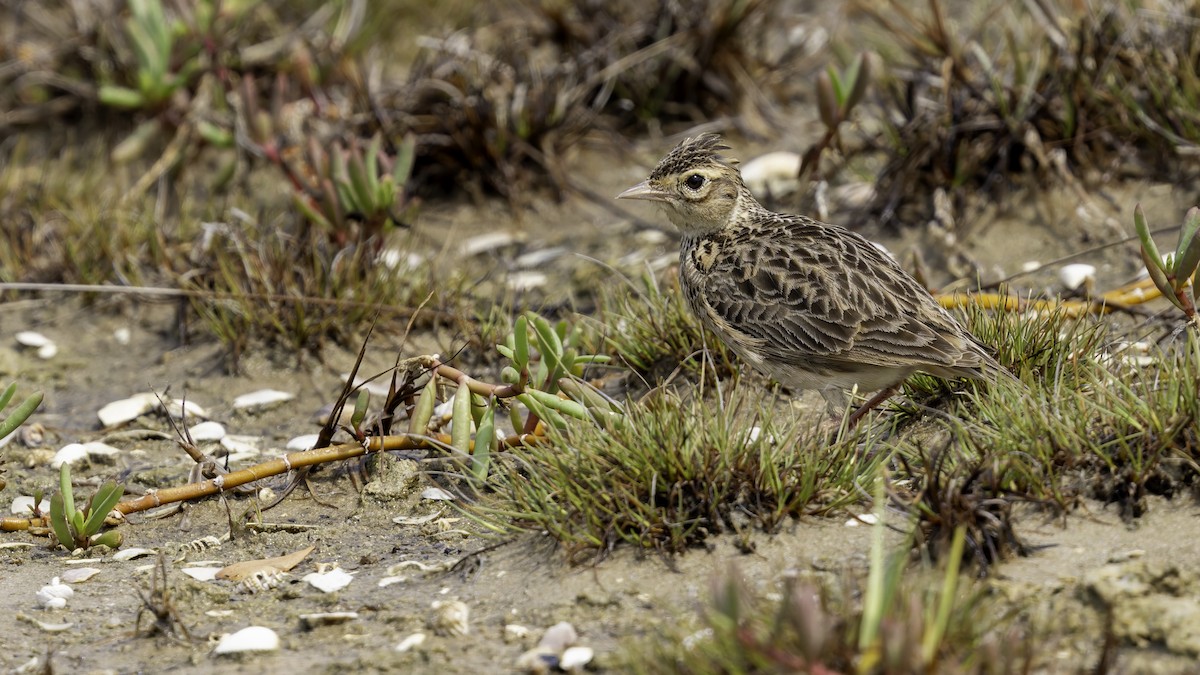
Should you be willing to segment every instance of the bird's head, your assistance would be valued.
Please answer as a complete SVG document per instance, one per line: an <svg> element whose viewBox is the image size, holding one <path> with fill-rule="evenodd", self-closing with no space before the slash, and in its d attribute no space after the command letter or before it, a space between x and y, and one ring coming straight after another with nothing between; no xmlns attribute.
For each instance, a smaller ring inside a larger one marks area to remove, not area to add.
<svg viewBox="0 0 1200 675"><path fill-rule="evenodd" d="M720 151L729 149L718 135L709 133L684 140L662 159L646 180L618 194L617 199L637 199L660 202L672 222L685 233L702 233L720 230L730 223L745 191L735 161L721 156Z"/></svg>

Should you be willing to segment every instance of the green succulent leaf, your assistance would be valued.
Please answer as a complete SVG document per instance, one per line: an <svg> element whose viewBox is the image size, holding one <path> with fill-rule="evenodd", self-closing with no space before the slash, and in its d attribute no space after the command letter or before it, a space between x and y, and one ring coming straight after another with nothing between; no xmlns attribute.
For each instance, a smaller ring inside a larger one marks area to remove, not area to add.
<svg viewBox="0 0 1200 675"><path fill-rule="evenodd" d="M490 458L494 442L495 432L494 416L495 412L495 404L493 399L489 399L485 412L479 422L475 437L474 451L472 455L472 473L477 480L483 481L487 478L490 462Z"/></svg>
<svg viewBox="0 0 1200 675"><path fill-rule="evenodd" d="M1200 261L1200 222L1200 208L1192 207L1187 213L1180 234L1175 256L1175 283L1180 286L1194 273Z"/></svg>
<svg viewBox="0 0 1200 675"><path fill-rule="evenodd" d="M355 407L351 419L352 429L359 430L365 418L369 408L370 398L370 392L366 389L360 390L356 400Z"/></svg>
<svg viewBox="0 0 1200 675"><path fill-rule="evenodd" d="M1167 298L1170 302L1180 309L1184 309L1178 298L1176 296L1173 288L1163 269L1161 258L1152 257L1143 245L1140 251L1145 266L1152 281L1163 296Z"/></svg>
<svg viewBox="0 0 1200 675"><path fill-rule="evenodd" d="M60 492L63 500L64 514L68 522L73 522L76 512L71 482L70 467L69 462L64 462L60 467Z"/></svg>
<svg viewBox="0 0 1200 675"><path fill-rule="evenodd" d="M528 366L529 360L529 349L528 326L529 320L525 315L521 315L517 319L514 326L513 335L514 343L512 359L514 367L518 370L523 370Z"/></svg>
<svg viewBox="0 0 1200 675"><path fill-rule="evenodd" d="M94 535L101 529L108 514L112 511L123 495L125 486L119 485L112 481L109 481L99 487L93 498L89 513L81 534L88 537Z"/></svg>
<svg viewBox="0 0 1200 675"><path fill-rule="evenodd" d="M416 434L423 434L428 427L436 405L437 375L433 374L425 385L411 414L409 425L409 433Z"/></svg>
<svg viewBox="0 0 1200 675"><path fill-rule="evenodd" d="M43 392L39 391L30 395L0 422L0 439L6 437L22 425L33 414L43 401L44 396ZM0 409L4 408L12 398L12 394L15 390L15 382L5 390L4 395L0 397Z"/></svg>
<svg viewBox="0 0 1200 675"><path fill-rule="evenodd" d="M1140 202L1135 207L1134 215L1135 229L1139 237L1143 254L1143 259L1146 263L1148 271L1152 265L1158 268L1160 272L1165 272L1162 261L1162 257L1154 241L1147 223Z"/></svg>
<svg viewBox="0 0 1200 675"><path fill-rule="evenodd" d="M464 455L470 454L471 429L473 421L471 411L471 392L465 384L460 384L453 400L453 416L451 422L451 446Z"/></svg>
<svg viewBox="0 0 1200 675"><path fill-rule="evenodd" d="M69 551L76 549L74 538L70 529L65 512L64 500L61 494L56 494L51 497L50 504L50 521L56 537L61 545Z"/></svg>
<svg viewBox="0 0 1200 675"><path fill-rule="evenodd" d="M147 102L146 97L139 91L118 85L102 85L98 90L97 95L100 102L107 106L125 109L139 109L145 106Z"/></svg>
<svg viewBox="0 0 1200 675"><path fill-rule="evenodd" d="M110 530L103 533L94 535L91 539L92 545L103 545L114 549L119 548L123 540L122 534L116 530Z"/></svg>

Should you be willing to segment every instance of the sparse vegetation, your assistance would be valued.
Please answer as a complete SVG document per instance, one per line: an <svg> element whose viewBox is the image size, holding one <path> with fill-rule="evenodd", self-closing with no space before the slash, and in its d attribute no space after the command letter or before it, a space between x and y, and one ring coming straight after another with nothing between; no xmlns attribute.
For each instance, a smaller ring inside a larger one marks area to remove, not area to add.
<svg viewBox="0 0 1200 675"><path fill-rule="evenodd" d="M557 562L597 562L623 548L671 558L726 537L747 552L759 537L869 507L906 535L885 561L880 525L865 581L802 573L767 591L723 576L694 623L654 632L659 644L635 651L630 665L650 672L929 671L1014 672L1038 663L1041 643L980 580L1013 556L1039 554L1023 531L1030 513L1063 516L1096 499L1130 523L1195 490L1200 478L1200 328L1197 322L1200 210L1185 214L1173 253L1162 255L1140 205L1132 217L1138 240L1115 254L1141 260L1151 278L1137 291L1163 310L1072 314L1041 288L1002 288L1016 312L963 303L969 328L1020 381L976 383L913 376L892 408L841 438L820 413L800 414L787 393L751 373L688 312L665 258L630 281L610 278L563 291L553 274L541 280L544 297L491 289L482 253L460 256L459 231L441 233L451 202L472 201L471 226L488 227L497 209L536 216L546 201L590 192L595 171L577 161L582 145L623 158L628 135L671 135L701 124L759 134L812 121L818 137L786 142L807 148L800 178L836 179L837 170L878 171L876 212L900 221L942 192L958 208L1054 179L1084 190L1114 176L1162 177L1182 192L1200 139L1197 26L1147 3L996 3L967 10L939 1L858 0L848 13L850 31L885 30L826 50L823 30L784 30L813 20L766 0L528 2L461 14L456 33L406 3L81 2L0 5L0 281L156 288L179 302L178 333L191 341L217 340L233 365L256 346L327 369L328 344L353 345L372 322L388 336L419 335L420 348L404 341L386 396L366 394L351 376L314 449L244 467L219 466L197 450L210 479L121 499L123 487L101 476L90 502L77 509L69 465L50 478L41 452L28 451L31 480L60 481L46 513L37 490L28 513L4 519L4 530L40 531L68 550L121 542L104 517L220 493L233 502L266 476L295 471L288 488L310 480L305 467L395 450L421 461L422 478L452 492L473 526L516 541L535 531L557 544ZM166 583L167 556L141 597L154 634L187 636ZM9 412L14 386L0 393L0 439L22 424L38 405L33 396ZM558 252L594 255L617 277L635 266L563 235ZM573 208L555 230L608 226ZM50 433L86 435L91 430L71 418ZM126 456L98 473L138 471ZM75 362L53 375L75 384Z"/></svg>

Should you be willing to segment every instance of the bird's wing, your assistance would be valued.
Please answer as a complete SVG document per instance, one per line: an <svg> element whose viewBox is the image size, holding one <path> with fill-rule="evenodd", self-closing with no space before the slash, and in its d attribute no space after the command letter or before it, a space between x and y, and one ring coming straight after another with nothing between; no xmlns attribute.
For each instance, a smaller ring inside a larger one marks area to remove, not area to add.
<svg viewBox="0 0 1200 675"><path fill-rule="evenodd" d="M968 334L932 298L930 294L888 256L865 239L846 230L808 220L788 218L754 233L752 247L731 239L719 250L704 280L706 302L722 323L740 333L765 359L802 364L815 358L826 363L868 364L890 367L932 367L962 370L964 375L985 365L988 358Z"/></svg>

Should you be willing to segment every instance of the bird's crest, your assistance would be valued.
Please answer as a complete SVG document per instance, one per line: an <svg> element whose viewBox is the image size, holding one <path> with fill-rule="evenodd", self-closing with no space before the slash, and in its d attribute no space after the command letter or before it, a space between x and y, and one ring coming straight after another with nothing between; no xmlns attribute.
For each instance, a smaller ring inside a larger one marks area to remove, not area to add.
<svg viewBox="0 0 1200 675"><path fill-rule="evenodd" d="M724 157L719 152L730 149L716 133L705 133L698 136L684 140L661 160L649 177L651 181L684 172L688 169L707 163L716 163L731 167L736 166L736 160Z"/></svg>

